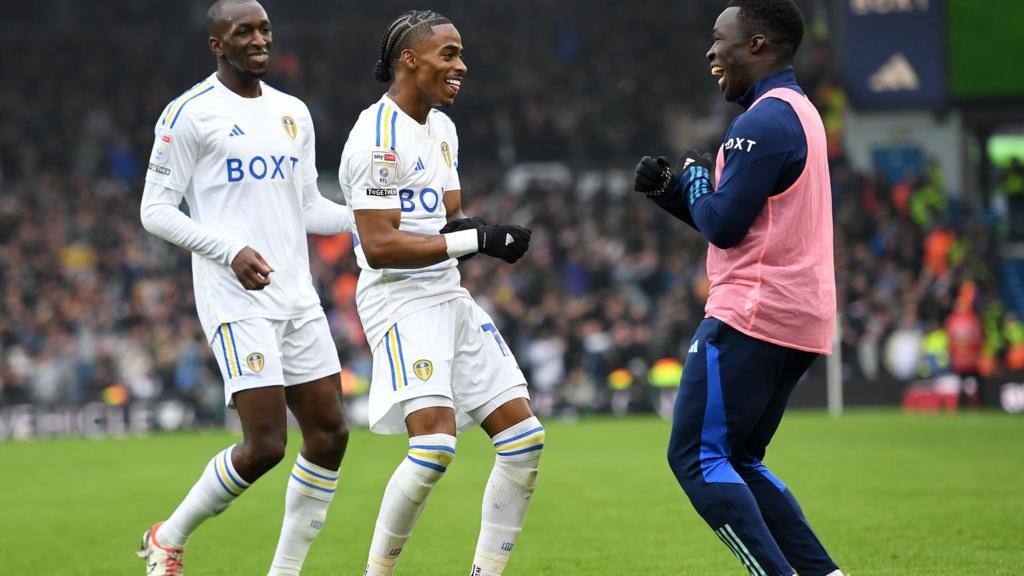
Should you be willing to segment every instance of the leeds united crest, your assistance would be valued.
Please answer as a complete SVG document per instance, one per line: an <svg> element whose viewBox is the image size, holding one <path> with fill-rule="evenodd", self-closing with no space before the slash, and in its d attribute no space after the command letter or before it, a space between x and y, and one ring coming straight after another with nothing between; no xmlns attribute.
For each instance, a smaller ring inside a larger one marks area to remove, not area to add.
<svg viewBox="0 0 1024 576"><path fill-rule="evenodd" d="M288 135L294 140L297 135L297 125L295 121L292 117L288 116L284 116L281 120L283 127Z"/></svg>
<svg viewBox="0 0 1024 576"><path fill-rule="evenodd" d="M246 357L246 361L249 368L255 373L261 372L263 368L265 363L263 354L259 353L251 353Z"/></svg>
<svg viewBox="0 0 1024 576"><path fill-rule="evenodd" d="M441 142L440 148L443 158L447 166L451 169L452 163L452 158L450 148L447 142Z"/></svg>
<svg viewBox="0 0 1024 576"><path fill-rule="evenodd" d="M432 374L432 362L428 360L422 359L416 361L413 366L414 372L418 378L424 381L428 380Z"/></svg>

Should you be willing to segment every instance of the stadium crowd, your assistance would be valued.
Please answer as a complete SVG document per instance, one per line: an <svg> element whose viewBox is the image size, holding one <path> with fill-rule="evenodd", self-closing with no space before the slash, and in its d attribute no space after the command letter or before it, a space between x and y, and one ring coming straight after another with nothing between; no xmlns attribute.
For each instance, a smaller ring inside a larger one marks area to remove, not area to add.
<svg viewBox="0 0 1024 576"><path fill-rule="evenodd" d="M513 267L479 257L461 265L464 283L492 313L533 386L538 412L656 406L657 386L670 384L703 312L705 241L629 189L633 164L642 153L670 153L696 143L710 149L735 111L722 103L702 57L711 37L706 26L721 7L664 2L660 18L612 0L587 3L601 18L579 18L566 6L533 0L515 3L439 3L462 30L470 70L464 92L451 112L461 126L461 167L466 213L527 224L535 230L529 255ZM7 23L0 33L0 55L5 82L0 98L8 118L0 130L0 404L110 402L171 396L191 398L213 420L224 409L219 375L195 317L188 254L147 234L139 224L138 209L154 121L167 101L214 69L199 22L205 3L194 1L155 20L148 3L134 1L87 10L70 2L45 42L26 26ZM946 322L960 300L985 328L975 372L1024 368L1024 326L1000 304L993 221L984 211L948 205L937 166L910 180L892 183L851 170L836 142L833 163L836 265L845 373L853 378L911 380L951 369ZM329 182L352 120L382 89L370 76L381 26L398 8L388 3L356 3L328 11L267 1L275 26L275 72L269 82L306 100L316 121L320 174ZM311 264L345 369L345 387L354 394L365 390L371 363L353 300L357 271L348 237L311 237ZM797 71L828 122L843 99L825 66L830 51L821 16L808 11L813 46ZM568 176L511 179L510 167L538 161L557 162ZM42 18L41 9L23 6L18 16L27 22ZM66 57L88 45L89 60Z"/></svg>

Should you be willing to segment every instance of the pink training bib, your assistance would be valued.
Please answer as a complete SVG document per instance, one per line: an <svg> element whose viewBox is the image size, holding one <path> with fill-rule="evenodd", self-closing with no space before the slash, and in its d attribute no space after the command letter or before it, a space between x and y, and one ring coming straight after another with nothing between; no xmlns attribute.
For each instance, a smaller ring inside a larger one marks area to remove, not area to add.
<svg viewBox="0 0 1024 576"><path fill-rule="evenodd" d="M770 197L743 240L733 248L723 249L710 245L707 256L707 271L711 287L705 310L706 316L717 318L737 330L755 338L783 346L827 355L831 354L836 315L836 296L833 251L832 205L825 132L818 112L805 96L786 88L775 88L762 95L750 108L756 107L764 98L775 98L788 102L797 114L807 140L807 157L804 169L793 185L780 194ZM717 158L716 182L720 181L724 163L724 149L720 147Z"/></svg>

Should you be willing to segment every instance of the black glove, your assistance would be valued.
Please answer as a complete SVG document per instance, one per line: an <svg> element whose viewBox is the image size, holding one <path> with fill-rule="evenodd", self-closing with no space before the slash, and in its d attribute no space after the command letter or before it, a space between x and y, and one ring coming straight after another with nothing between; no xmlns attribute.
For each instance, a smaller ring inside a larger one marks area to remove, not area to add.
<svg viewBox="0 0 1024 576"><path fill-rule="evenodd" d="M509 263L515 262L525 254L528 248L531 235L531 230L521 226L513 225L489 225L476 228L478 234L479 252L494 257L499 258Z"/></svg>
<svg viewBox="0 0 1024 576"><path fill-rule="evenodd" d="M472 228L478 228L487 225L480 217L469 217L465 218L448 221L440 231L440 234L464 230Z"/></svg>
<svg viewBox="0 0 1024 576"><path fill-rule="evenodd" d="M648 198L656 198L663 195L672 188L673 180L673 174L669 163L664 156L655 157L644 156L637 165L635 171L634 190L646 194Z"/></svg>
<svg viewBox="0 0 1024 576"><path fill-rule="evenodd" d="M470 229L476 229L487 225L480 217L467 217L469 218L458 219L447 222L444 227L440 230L440 234L442 234ZM474 252L458 258L459 262L468 260L477 254Z"/></svg>
<svg viewBox="0 0 1024 576"><path fill-rule="evenodd" d="M712 178L714 166L711 156L707 153L702 154L692 149L686 152L680 159L679 184L689 205L693 205L696 200L707 193L714 191L714 184Z"/></svg>

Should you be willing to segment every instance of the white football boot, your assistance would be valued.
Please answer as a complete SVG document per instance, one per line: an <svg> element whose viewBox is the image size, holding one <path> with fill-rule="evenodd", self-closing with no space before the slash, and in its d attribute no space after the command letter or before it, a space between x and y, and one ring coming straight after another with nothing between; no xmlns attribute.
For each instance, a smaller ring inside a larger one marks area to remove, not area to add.
<svg viewBox="0 0 1024 576"><path fill-rule="evenodd" d="M157 529L164 523L159 521L143 534L141 547L137 555L146 559L147 567L147 576L184 576L183 562L184 548L171 548L160 545L156 538Z"/></svg>

